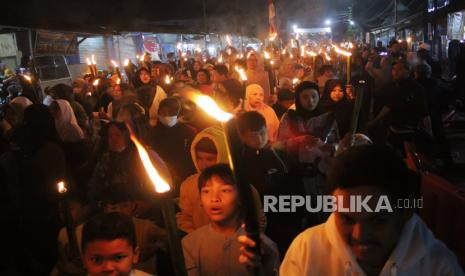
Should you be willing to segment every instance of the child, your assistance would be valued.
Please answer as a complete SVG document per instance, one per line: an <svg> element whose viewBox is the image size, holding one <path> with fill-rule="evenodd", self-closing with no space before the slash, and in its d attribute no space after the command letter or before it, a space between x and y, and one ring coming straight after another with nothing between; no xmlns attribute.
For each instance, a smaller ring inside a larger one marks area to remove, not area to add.
<svg viewBox="0 0 465 276"><path fill-rule="evenodd" d="M90 276L103 275L137 276L144 276L151 275L133 268L138 261L140 256L140 249L136 243L136 237L134 225L131 218L121 213L113 212L115 213L102 214L95 217L86 223L82 231L82 257L83 263Z"/></svg>
<svg viewBox="0 0 465 276"><path fill-rule="evenodd" d="M180 211L176 216L178 228L187 233L189 233L202 226L208 224L209 219L202 207L200 202L199 191L197 187L198 179L202 171L216 164L229 162L223 133L220 127L210 127L197 134L191 145L191 153L192 159L197 170L197 173L187 178L180 186L180 192L179 205ZM257 208L261 209L260 199L257 191L253 189L256 202ZM262 223L264 227L265 222Z"/></svg>
<svg viewBox="0 0 465 276"><path fill-rule="evenodd" d="M241 212L237 189L234 183L232 173L228 165L224 164L218 164L203 171L199 178L198 185L202 206L211 222L184 237L182 241L186 266L189 275L251 275L246 266L240 264L239 260L240 252L240 244L238 240L239 235L245 234L245 230L241 227L242 221ZM265 252L263 256L264 266L261 268L265 275L273 275L276 271L279 260L277 249L273 242L262 234L262 247Z"/></svg>

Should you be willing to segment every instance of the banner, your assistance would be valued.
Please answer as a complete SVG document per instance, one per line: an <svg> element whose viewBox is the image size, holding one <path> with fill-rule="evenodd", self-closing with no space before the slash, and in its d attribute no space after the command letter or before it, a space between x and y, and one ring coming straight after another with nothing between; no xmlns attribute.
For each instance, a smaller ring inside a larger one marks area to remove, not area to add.
<svg viewBox="0 0 465 276"><path fill-rule="evenodd" d="M0 57L5 57L16 56L17 52L17 48L15 39L13 34L0 34Z"/></svg>
<svg viewBox="0 0 465 276"><path fill-rule="evenodd" d="M453 39L460 40L464 39L465 14L465 11L459 11L461 12L457 12L448 14L447 33L448 39Z"/></svg>
<svg viewBox="0 0 465 276"><path fill-rule="evenodd" d="M268 3L269 3L268 7L269 19L269 37L270 39L274 39L277 35L276 19L276 15L275 8L273 2L273 0L269 0Z"/></svg>
<svg viewBox="0 0 465 276"><path fill-rule="evenodd" d="M35 55L78 55L77 39L76 35L72 34L67 34L55 32L42 31L38 31L36 36L36 40L34 52Z"/></svg>

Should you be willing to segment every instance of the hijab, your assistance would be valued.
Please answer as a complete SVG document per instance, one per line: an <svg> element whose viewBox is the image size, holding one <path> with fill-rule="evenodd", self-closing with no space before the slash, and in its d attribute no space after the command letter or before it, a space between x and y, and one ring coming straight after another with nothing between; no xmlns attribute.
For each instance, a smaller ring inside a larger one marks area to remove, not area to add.
<svg viewBox="0 0 465 276"><path fill-rule="evenodd" d="M295 92L295 106L296 104L295 114L301 117L306 120L320 115L324 113L325 113L320 104L321 102L321 98L319 101L315 109L310 111L310 110L304 108L301 103L300 100L300 94L304 91L310 89L316 90L319 96L319 90L318 85L313 82L307 81L303 81L305 82L302 82L296 87Z"/></svg>
<svg viewBox="0 0 465 276"><path fill-rule="evenodd" d="M68 101L60 99L55 100L59 107L60 118L55 120L55 126L57 130L58 134L60 138L63 142L78 142L84 139L84 134L81 128L78 126L76 118L72 109Z"/></svg>

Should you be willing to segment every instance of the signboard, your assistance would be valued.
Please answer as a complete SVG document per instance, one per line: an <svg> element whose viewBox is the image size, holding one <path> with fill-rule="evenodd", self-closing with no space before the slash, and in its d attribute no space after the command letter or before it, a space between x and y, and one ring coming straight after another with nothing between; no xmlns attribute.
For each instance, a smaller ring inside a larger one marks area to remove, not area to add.
<svg viewBox="0 0 465 276"><path fill-rule="evenodd" d="M144 35L143 37L143 41L144 51L148 52L154 56L158 56L160 52L160 46L158 42L158 40L156 36L148 35Z"/></svg>
<svg viewBox="0 0 465 276"><path fill-rule="evenodd" d="M36 37L36 41L34 53L36 55L77 55L78 53L77 40L76 35L72 34L58 33L56 32L38 31Z"/></svg>
<svg viewBox="0 0 465 276"><path fill-rule="evenodd" d="M16 42L14 36L14 34L0 34L0 57L7 57L16 56L17 51L17 47Z"/></svg>

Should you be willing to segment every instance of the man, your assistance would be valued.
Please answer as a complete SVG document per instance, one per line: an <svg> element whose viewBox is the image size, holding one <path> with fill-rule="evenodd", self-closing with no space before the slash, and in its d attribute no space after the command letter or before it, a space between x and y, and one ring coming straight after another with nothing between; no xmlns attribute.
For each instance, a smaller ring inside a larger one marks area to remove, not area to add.
<svg viewBox="0 0 465 276"><path fill-rule="evenodd" d="M421 219L415 214L414 209L406 209L399 203L408 200L413 204L419 193L419 182L416 176L392 150L386 147L371 145L353 147L340 155L336 160L328 178L328 182L332 189L332 195L336 197L336 205L348 208L354 196L360 196L367 204L369 208L351 211L336 209L325 223L306 230L295 239L289 248L280 268L280 274L288 276L299 275L423 275L464 275L453 253L441 242L436 239ZM385 208L376 211L379 201L383 200ZM250 244L248 239L243 239L245 245Z"/></svg>
<svg viewBox="0 0 465 276"><path fill-rule="evenodd" d="M417 51L417 55L419 59L420 62L423 62L427 64L431 67L432 71L432 77L436 78L437 79L441 79L442 77L442 70L441 65L438 61L434 60L431 56L430 50L431 46L429 44L425 43L421 43L420 46L419 50Z"/></svg>
<svg viewBox="0 0 465 276"><path fill-rule="evenodd" d="M431 134L431 124L423 88L414 80L410 78L411 72L410 65L405 61L398 61L393 65L392 72L393 81L385 88L385 99L381 110L375 119L367 124L370 128L390 116L389 133L388 141L402 152L403 147L403 142L407 140L412 140L417 130L422 129Z"/></svg>

